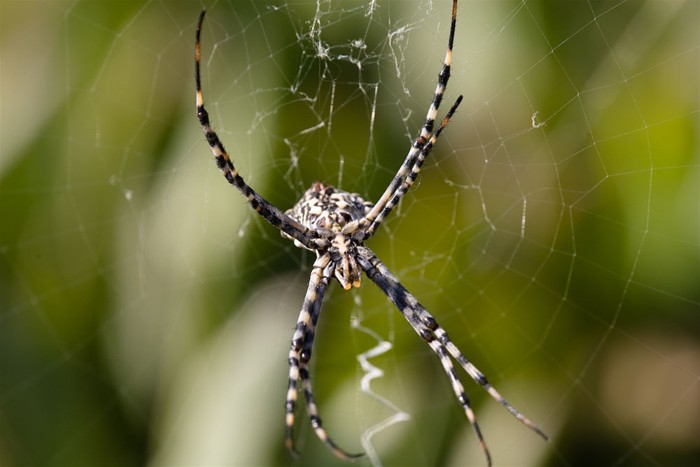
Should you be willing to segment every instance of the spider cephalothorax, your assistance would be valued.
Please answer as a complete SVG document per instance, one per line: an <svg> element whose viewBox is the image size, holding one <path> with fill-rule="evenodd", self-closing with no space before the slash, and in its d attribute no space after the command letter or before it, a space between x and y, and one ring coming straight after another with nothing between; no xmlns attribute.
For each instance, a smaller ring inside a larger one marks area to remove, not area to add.
<svg viewBox="0 0 700 467"><path fill-rule="evenodd" d="M358 223L372 208L373 204L366 201L356 193L349 193L317 181L310 187L296 204L285 213L305 227L317 233L321 237L326 237L329 241L326 247L311 248L316 251L318 258L327 253L335 266L334 275L344 289L348 290L361 285L361 270L355 259L357 255L356 240L350 236L358 227ZM307 248L302 244L295 240L295 246ZM288 234L281 232L284 237L291 238Z"/></svg>
<svg viewBox="0 0 700 467"><path fill-rule="evenodd" d="M490 466L491 459L465 390L454 367L454 361L478 384L520 421L545 439L546 435L501 396L485 377L452 342L445 331L428 311L418 302L365 244L413 184L439 136L460 104L462 96L458 98L435 130L435 121L450 75L457 10L457 0L453 0L451 23L447 50L434 94L423 126L413 142L404 161L375 205L356 194L342 191L320 182L315 182L293 208L283 212L269 202L250 187L238 173L223 145L212 128L203 101L200 74L200 40L204 11L200 15L196 30L195 61L196 105L197 117L218 166L229 183L242 193L254 210L298 246L315 251L317 256L312 269L307 290L292 338L289 354L289 378L286 400L286 446L294 454L292 430L294 426L298 392L301 384L312 427L317 436L340 458L351 459L363 455L349 453L337 446L325 430L316 406L308 366L311 357L316 326L327 287L334 276L345 290L359 286L362 271L380 288L439 359L450 381L456 397L473 428Z"/></svg>

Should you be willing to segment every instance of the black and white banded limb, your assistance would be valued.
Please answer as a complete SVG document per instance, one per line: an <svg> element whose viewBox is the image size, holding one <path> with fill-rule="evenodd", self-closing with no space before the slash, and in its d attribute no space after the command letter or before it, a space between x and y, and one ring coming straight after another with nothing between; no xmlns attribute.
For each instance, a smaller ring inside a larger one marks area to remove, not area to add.
<svg viewBox="0 0 700 467"><path fill-rule="evenodd" d="M546 435L501 396L476 366L459 350L436 320L399 281L364 243L376 233L377 229L414 183L424 162L461 103L462 96L458 97L435 129L437 117L450 76L457 12L457 0L453 0L451 23L446 53L431 102L424 123L396 174L376 203L367 202L357 194L346 192L316 181L292 208L284 212L270 203L247 184L237 171L222 143L210 123L201 88L201 33L205 12L201 11L196 30L195 58L196 112L198 120L217 165L227 181L243 195L253 210L298 246L315 251L317 257L312 269L307 290L294 331L288 358L289 376L286 399L285 440L288 451L295 453L293 433L300 390L306 403L310 423L316 435L339 458L351 460L364 455L349 453L338 446L325 429L315 401L309 370L317 322L321 312L323 299L332 279L336 279L346 291L360 286L362 272L384 293L436 355L448 378L458 401L473 429L490 466L491 458L459 374L460 368L524 425L545 439Z"/></svg>

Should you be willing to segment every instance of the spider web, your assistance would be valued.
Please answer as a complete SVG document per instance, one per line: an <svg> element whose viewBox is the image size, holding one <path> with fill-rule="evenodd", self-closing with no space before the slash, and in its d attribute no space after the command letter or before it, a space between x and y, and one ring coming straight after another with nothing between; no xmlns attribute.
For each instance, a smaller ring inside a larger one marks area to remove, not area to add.
<svg viewBox="0 0 700 467"><path fill-rule="evenodd" d="M314 256L293 246L253 213L216 170L195 119L192 63L195 19L203 5L208 11L203 33L203 89L212 120L239 171L254 188L282 210L291 207L313 181L320 180L376 201L395 173L422 124L444 55L450 20L450 1L255 1L199 3L1 2L0 41L0 464L75 465L120 464L341 465L315 437L300 409L296 437L301 459L291 461L283 447L286 355ZM692 465L700 454L700 181L698 141L700 46L698 1L588 1L582 2L462 1L459 8L453 69L445 106L462 93L465 99L428 160L416 184L368 244L509 401L551 435L547 444L525 429L464 375L464 381L496 465ZM363 465L485 465L483 456L436 357L369 280L349 294L332 284L319 322L312 375L321 416L334 439L347 450L368 452Z"/></svg>

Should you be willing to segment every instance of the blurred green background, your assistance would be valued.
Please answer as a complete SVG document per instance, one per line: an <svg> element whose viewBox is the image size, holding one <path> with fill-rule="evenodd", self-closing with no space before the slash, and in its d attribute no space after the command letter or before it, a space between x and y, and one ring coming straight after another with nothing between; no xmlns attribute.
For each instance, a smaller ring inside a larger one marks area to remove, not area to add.
<svg viewBox="0 0 700 467"><path fill-rule="evenodd" d="M0 465L343 465L313 436L301 405L296 433L300 459L289 459L283 445L286 354L313 259L255 216L218 173L194 116L193 25L203 5L208 9L203 38L203 87L214 125L246 180L281 209L289 209L315 179L376 200L399 166L424 117L444 52L449 25L450 1L245 1L235 2L0 1ZM700 95L700 1L463 1L460 5L453 69L446 106L461 93L466 97L412 190L369 244L505 396L551 436L547 444L529 432L463 375L496 465L696 465L700 456ZM347 294L333 283L321 316L312 375L321 414L331 435L350 452L374 448L360 465L486 465L436 357L367 279L362 288ZM369 361L386 373L370 383L375 397L361 391L360 355L382 344L393 348ZM397 408L411 419L378 430Z"/></svg>

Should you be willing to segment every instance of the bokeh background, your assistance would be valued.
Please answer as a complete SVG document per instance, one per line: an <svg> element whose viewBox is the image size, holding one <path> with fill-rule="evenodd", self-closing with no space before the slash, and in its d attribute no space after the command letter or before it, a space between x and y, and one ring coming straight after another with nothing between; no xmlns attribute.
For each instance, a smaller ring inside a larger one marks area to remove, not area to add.
<svg viewBox="0 0 700 467"><path fill-rule="evenodd" d="M301 458L290 459L283 447L286 354L313 259L251 213L241 196L227 185L214 165L194 116L193 49L195 23L202 6L208 9L203 42L203 85L213 122L244 178L281 209L289 208L315 179L377 199L399 165L423 120L444 52L450 13L449 0L171 2L1 1L0 12L0 465L343 465L313 436L301 407L296 435ZM452 78L445 100L466 96L416 185L369 244L509 400L551 435L547 444L521 426L471 381L466 383L496 465L697 465L700 454L700 28L700 2L694 0L544 1L461 1ZM486 465L437 359L368 279L362 288L347 294L333 284L324 307L314 354L313 380L322 417L334 438L349 451L370 450L361 465ZM365 360L385 373L363 392Z"/></svg>

